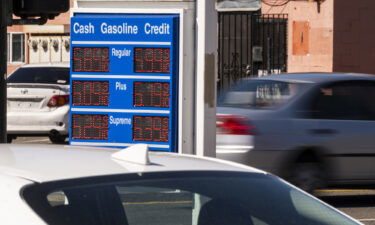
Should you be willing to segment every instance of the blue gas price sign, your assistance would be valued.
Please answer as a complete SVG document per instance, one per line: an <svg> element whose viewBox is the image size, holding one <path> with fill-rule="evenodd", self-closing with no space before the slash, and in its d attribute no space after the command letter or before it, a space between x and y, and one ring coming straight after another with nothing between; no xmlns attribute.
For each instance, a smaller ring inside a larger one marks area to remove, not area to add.
<svg viewBox="0 0 375 225"><path fill-rule="evenodd" d="M179 19L178 15L90 14L75 14L71 21L71 98L70 129L70 145L86 145L124 147L137 143L147 143L151 150L176 151L177 133L177 114L178 104L177 100L178 92L177 84L178 78L178 44Z"/></svg>

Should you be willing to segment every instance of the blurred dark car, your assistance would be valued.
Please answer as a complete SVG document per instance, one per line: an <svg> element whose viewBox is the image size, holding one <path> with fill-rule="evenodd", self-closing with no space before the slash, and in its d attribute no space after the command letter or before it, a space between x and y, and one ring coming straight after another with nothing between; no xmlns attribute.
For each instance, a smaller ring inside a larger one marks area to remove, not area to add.
<svg viewBox="0 0 375 225"><path fill-rule="evenodd" d="M375 184L375 75L350 74L314 73L271 75L266 77L242 80L219 99L217 114L217 157L257 167L276 174L288 180L305 190L309 191L330 185L362 185Z"/></svg>

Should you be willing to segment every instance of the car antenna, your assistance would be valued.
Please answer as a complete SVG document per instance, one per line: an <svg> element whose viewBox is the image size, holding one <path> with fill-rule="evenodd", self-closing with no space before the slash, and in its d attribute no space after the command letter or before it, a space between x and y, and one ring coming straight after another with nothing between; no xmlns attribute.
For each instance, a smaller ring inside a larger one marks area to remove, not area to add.
<svg viewBox="0 0 375 225"><path fill-rule="evenodd" d="M111 154L111 158L123 161L145 165L150 165L151 163L149 159L148 152L148 145L146 144L136 144Z"/></svg>

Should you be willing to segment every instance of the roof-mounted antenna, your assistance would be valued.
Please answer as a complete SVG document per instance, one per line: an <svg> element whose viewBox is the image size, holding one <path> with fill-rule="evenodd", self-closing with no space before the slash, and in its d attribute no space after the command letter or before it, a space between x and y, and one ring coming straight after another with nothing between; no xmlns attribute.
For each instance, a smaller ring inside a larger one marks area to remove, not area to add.
<svg viewBox="0 0 375 225"><path fill-rule="evenodd" d="M121 150L112 154L110 158L115 159L132 163L135 163L145 165L149 165L151 164L149 159L148 152L148 145L146 144L136 144Z"/></svg>

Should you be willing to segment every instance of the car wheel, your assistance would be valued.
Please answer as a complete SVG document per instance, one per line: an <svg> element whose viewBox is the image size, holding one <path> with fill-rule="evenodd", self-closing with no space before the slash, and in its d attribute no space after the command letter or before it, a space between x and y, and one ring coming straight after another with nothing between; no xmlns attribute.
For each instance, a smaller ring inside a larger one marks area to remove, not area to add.
<svg viewBox="0 0 375 225"><path fill-rule="evenodd" d="M322 165L316 162L299 162L294 165L289 181L296 186L307 192L311 193L315 190L324 187L326 179L325 180L324 170L322 167Z"/></svg>
<svg viewBox="0 0 375 225"><path fill-rule="evenodd" d="M64 144L67 137L66 135L62 135L56 134L54 135L49 135L49 138L52 143L57 144Z"/></svg>

